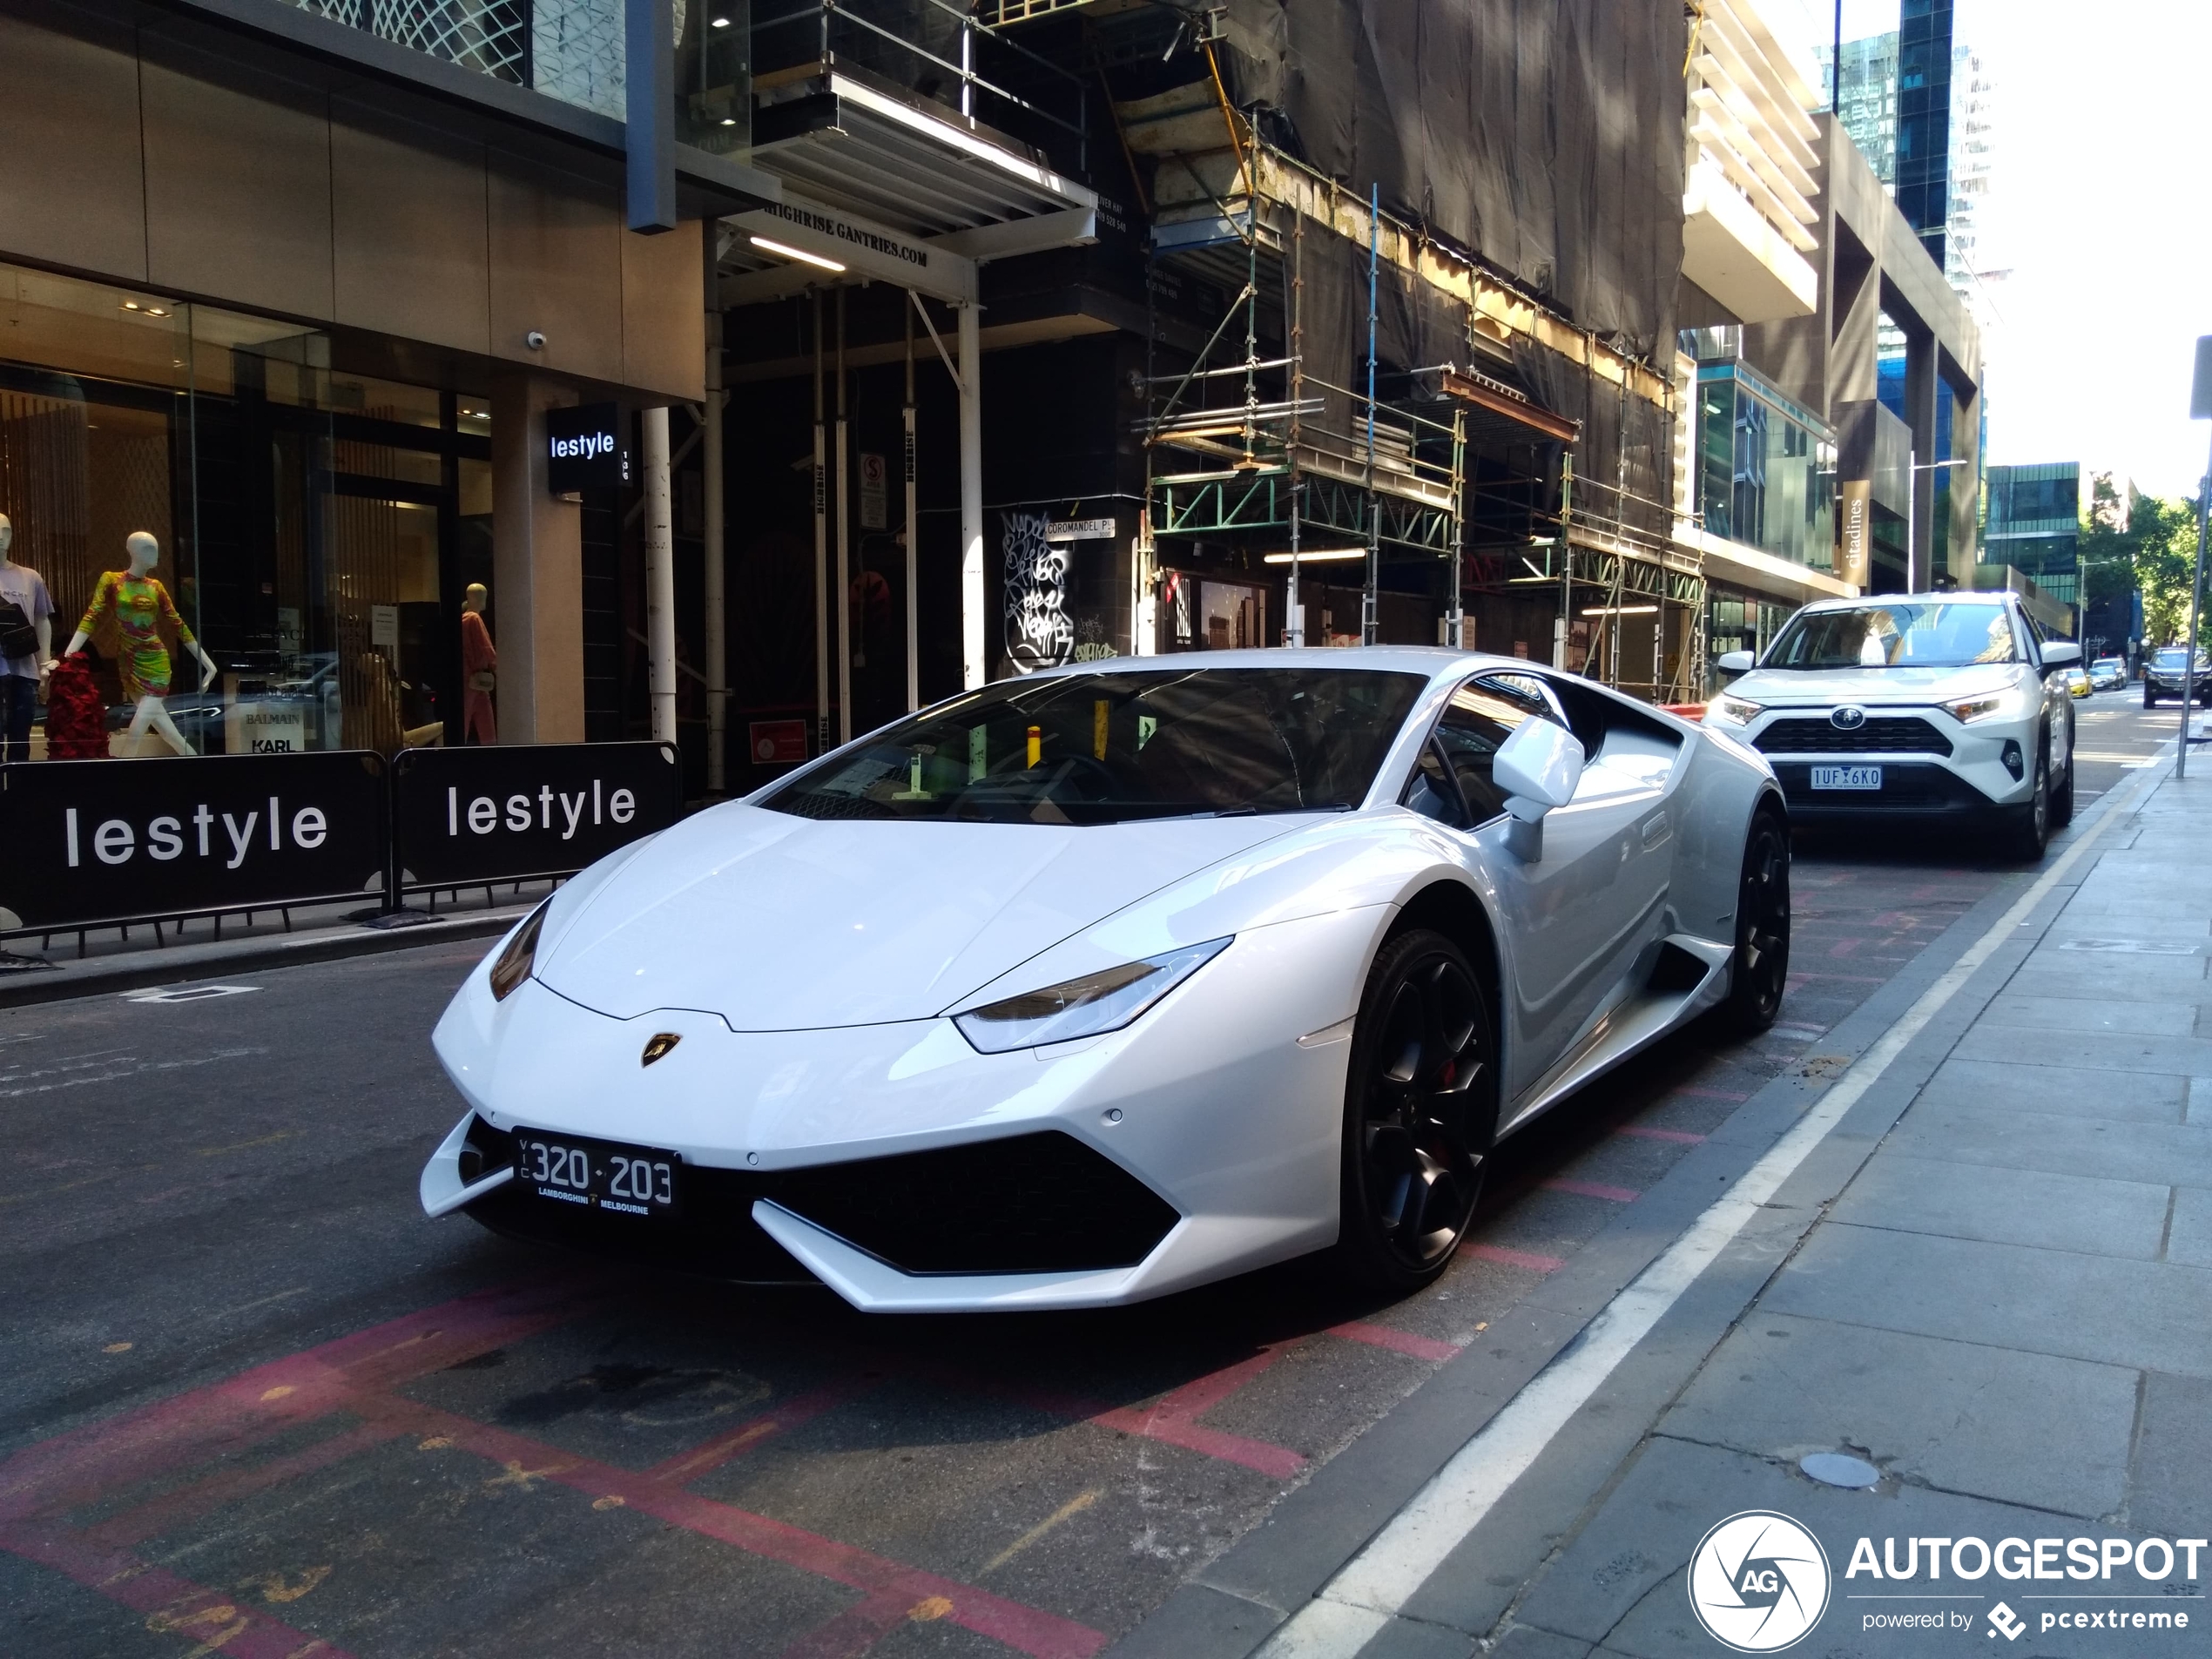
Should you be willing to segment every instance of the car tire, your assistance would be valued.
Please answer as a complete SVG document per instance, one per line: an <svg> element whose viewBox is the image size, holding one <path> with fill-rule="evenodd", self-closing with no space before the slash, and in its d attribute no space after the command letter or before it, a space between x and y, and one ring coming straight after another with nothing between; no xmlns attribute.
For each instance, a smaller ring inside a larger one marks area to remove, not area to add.
<svg viewBox="0 0 2212 1659"><path fill-rule="evenodd" d="M2038 742L2033 792L2027 803L2013 809L2012 833L2014 855L2022 862L2038 862L2045 856L2053 820L2053 793L2049 781L2046 743Z"/></svg>
<svg viewBox="0 0 2212 1659"><path fill-rule="evenodd" d="M1500 1081L1486 981L1459 946L1440 933L1417 927L1387 939L1369 975L1354 1028L1349 1062L1341 1161L1340 1226L1335 1257L1340 1274L1361 1290L1403 1295L1431 1284L1449 1265L1472 1221L1495 1133Z"/></svg>
<svg viewBox="0 0 2212 1659"><path fill-rule="evenodd" d="M2143 694L2143 707L2148 710L2156 707L2159 700L2155 694L2146 685Z"/></svg>
<svg viewBox="0 0 2212 1659"><path fill-rule="evenodd" d="M2064 828L2073 821L2075 807L2075 765L2070 751L2068 763L2062 782L2052 792L2050 806L2050 826L2053 829Z"/></svg>
<svg viewBox="0 0 2212 1659"><path fill-rule="evenodd" d="M1747 1035L1766 1030L1776 1022L1786 987L1791 939L1790 842L1787 828L1773 812L1763 809L1754 819L1747 840L1739 889L1730 987L1722 1011L1726 1024Z"/></svg>

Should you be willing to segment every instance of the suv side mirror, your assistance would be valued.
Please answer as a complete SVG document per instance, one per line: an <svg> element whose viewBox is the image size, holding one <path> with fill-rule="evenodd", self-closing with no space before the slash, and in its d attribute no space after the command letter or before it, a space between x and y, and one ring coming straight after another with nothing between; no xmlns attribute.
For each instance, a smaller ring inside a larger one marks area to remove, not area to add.
<svg viewBox="0 0 2212 1659"><path fill-rule="evenodd" d="M1715 665L1719 672L1732 674L1740 674L1750 671L1755 667L1755 654L1749 651L1737 650L1723 653L1717 658Z"/></svg>
<svg viewBox="0 0 2212 1659"><path fill-rule="evenodd" d="M1581 774L1584 757L1579 738L1552 720L1533 718L1523 721L1498 749L1492 761L1492 782L1506 797L1506 809L1512 820L1506 837L1508 848L1526 862L1540 861L1542 853L1541 819L1550 811L1571 802Z"/></svg>
<svg viewBox="0 0 2212 1659"><path fill-rule="evenodd" d="M2049 640L2043 643L2040 648L2042 667L2047 671L2079 665L2082 659L2081 646L2074 641Z"/></svg>

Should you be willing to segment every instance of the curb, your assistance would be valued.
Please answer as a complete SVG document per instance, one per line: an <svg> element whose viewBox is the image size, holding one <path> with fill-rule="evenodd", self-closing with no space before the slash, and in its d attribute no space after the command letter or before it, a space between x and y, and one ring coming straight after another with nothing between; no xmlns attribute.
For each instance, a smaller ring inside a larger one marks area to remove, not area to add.
<svg viewBox="0 0 2212 1659"><path fill-rule="evenodd" d="M383 928L353 924L270 936L185 945L54 965L48 970L29 970L0 980L0 1009L180 983L216 974L328 961L442 943L493 938L505 932L538 901L530 904L426 921L406 927Z"/></svg>

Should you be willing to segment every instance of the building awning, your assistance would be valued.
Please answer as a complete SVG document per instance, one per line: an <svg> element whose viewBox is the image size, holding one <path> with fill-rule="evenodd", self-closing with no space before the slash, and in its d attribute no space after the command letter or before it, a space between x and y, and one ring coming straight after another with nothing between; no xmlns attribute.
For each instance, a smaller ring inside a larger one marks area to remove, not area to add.
<svg viewBox="0 0 2212 1659"><path fill-rule="evenodd" d="M1691 521L1677 520L1674 539L1678 545L1697 551L1708 580L1744 589L1780 602L1800 604L1821 599L1857 597L1858 588L1830 573L1820 571L1710 533Z"/></svg>
<svg viewBox="0 0 2212 1659"><path fill-rule="evenodd" d="M1096 192L1055 172L1027 146L915 95L877 84L848 69L813 71L803 78L771 89L754 117L751 161L816 201L850 211L913 236L932 238L1044 217L1061 228L1057 245L1090 239L1091 231L1079 221L1097 208ZM971 250L983 258L1028 250Z"/></svg>

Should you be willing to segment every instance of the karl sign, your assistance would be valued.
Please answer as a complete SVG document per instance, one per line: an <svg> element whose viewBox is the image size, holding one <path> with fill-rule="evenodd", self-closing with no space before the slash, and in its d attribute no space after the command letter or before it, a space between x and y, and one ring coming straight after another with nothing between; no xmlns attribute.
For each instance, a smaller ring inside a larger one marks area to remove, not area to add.
<svg viewBox="0 0 2212 1659"><path fill-rule="evenodd" d="M73 927L132 919L301 903L381 892L386 860L385 762L364 752L317 752L141 760L121 765L102 760L24 763L0 768L0 841L10 852L0 874L0 928Z"/></svg>
<svg viewBox="0 0 2212 1659"><path fill-rule="evenodd" d="M402 752L394 765L393 819L400 888L422 888L570 873L677 820L682 811L682 770L673 745L656 742L425 748Z"/></svg>
<svg viewBox="0 0 2212 1659"><path fill-rule="evenodd" d="M618 405L604 402L545 410L547 490L556 496L573 494L588 489L617 487L627 482L627 455L622 447Z"/></svg>

